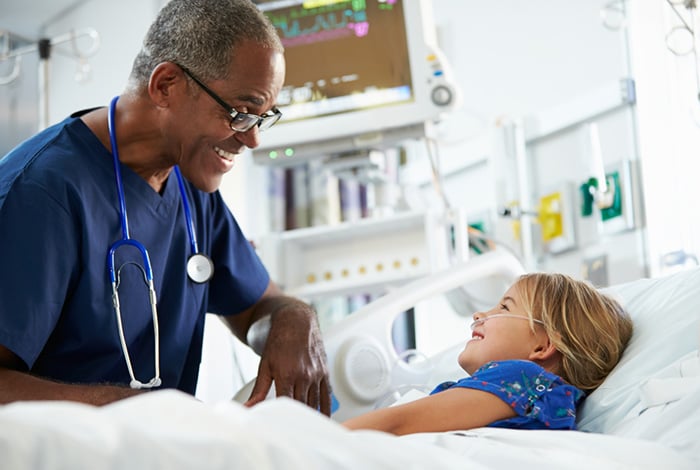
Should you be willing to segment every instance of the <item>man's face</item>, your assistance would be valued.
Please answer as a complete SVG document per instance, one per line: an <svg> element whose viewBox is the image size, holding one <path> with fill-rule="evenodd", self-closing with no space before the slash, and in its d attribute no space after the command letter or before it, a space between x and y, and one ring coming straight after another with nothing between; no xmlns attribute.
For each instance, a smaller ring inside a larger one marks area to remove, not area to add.
<svg viewBox="0 0 700 470"><path fill-rule="evenodd" d="M231 116L223 106L202 90L195 94L186 98L192 101L189 106L179 107L176 127L178 135L173 136L174 141L179 142L179 158L177 162L186 178L201 190L209 192L215 191L220 185L223 175L233 168L235 157L247 149L259 146L260 132L257 126L245 132L235 132L230 128ZM260 115L269 113L283 84L285 66L283 54L251 42L238 47L229 69L228 78L202 83L238 112ZM195 83L190 84L197 87Z"/></svg>

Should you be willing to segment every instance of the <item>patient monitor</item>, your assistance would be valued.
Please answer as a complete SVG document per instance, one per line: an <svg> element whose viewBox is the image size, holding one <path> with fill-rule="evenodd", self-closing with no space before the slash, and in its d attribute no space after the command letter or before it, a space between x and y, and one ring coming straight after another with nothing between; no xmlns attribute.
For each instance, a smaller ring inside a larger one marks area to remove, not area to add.
<svg viewBox="0 0 700 470"><path fill-rule="evenodd" d="M437 46L430 0L368 0L360 2L347 0L323 0L310 2L299 0L259 0L255 3L271 20L277 29L285 48L286 76L277 104L283 116L276 126L267 132L252 156L257 163L271 165L295 165L307 159L364 149L383 148L402 140L424 137L429 125L457 105L457 89L450 79L449 69Z"/></svg>

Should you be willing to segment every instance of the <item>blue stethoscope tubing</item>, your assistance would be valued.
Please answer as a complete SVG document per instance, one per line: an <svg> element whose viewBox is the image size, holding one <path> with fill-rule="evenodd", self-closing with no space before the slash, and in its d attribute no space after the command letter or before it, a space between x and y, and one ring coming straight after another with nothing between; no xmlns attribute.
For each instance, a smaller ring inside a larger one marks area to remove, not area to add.
<svg viewBox="0 0 700 470"><path fill-rule="evenodd" d="M140 242L130 237L128 225L128 219L121 174L115 127L115 120L116 104L119 97L115 96L110 103L108 115L108 127L113 160L118 197L122 237L110 246L107 261L110 280L112 287L112 300L116 316L122 350L131 380L130 387L136 389L157 387L161 385L160 370L158 317L157 310L157 298L154 285L152 268L148 252ZM131 246L137 249L141 255L143 267L135 263L142 271L149 291L149 301L151 308L154 332L154 363L155 375L148 383L139 382L135 377L124 333L118 290L119 284L120 270L115 270L115 252L123 246ZM187 274L194 282L201 283L206 282L213 276L213 263L206 255L199 253L194 225L182 177L179 168L175 165L174 170L177 178L185 215L192 256L187 261Z"/></svg>

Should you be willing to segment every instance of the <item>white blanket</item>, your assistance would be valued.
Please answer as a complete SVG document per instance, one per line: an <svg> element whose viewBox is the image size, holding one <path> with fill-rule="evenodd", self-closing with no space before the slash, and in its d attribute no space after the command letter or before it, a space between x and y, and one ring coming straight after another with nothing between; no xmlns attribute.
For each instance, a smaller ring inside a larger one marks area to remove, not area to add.
<svg viewBox="0 0 700 470"><path fill-rule="evenodd" d="M653 442L608 435L561 431L522 431L485 428L457 433L421 434L399 437L372 431L351 431L305 406L288 399L267 401L250 409L234 402L207 406L180 392L157 391L100 408L65 402L23 402L0 407L0 466L3 470L38 469L238 469L380 469L393 468L408 469L559 468L636 469L697 469L699 462L670 448Z"/></svg>
<svg viewBox="0 0 700 470"><path fill-rule="evenodd" d="M663 278L642 280L609 289L622 299L633 316L636 331L620 363L600 388L588 397L579 411L579 428L592 432L566 431L526 431L484 428L464 432L424 434L396 437L373 431L350 431L302 404L286 399L269 400L250 409L232 401L209 406L177 391L155 391L101 408L63 402L29 402L0 406L0 470L49 469L281 469L508 469L515 468L558 469L700 469L700 353L698 349L700 268ZM437 367L435 373L449 371L448 378L460 377L453 352L445 369ZM440 383L436 375L428 383Z"/></svg>

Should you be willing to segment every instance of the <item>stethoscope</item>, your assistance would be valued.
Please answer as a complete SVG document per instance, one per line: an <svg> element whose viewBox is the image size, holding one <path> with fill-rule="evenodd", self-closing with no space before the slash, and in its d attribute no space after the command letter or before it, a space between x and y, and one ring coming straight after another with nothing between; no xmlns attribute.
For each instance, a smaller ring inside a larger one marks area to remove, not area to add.
<svg viewBox="0 0 700 470"><path fill-rule="evenodd" d="M115 118L116 104L119 97L115 96L109 105L108 126L114 166L119 205L122 234L122 238L110 246L107 263L112 287L112 299L117 321L121 345L131 380L130 387L136 389L157 387L161 385L160 371L158 318L156 304L157 297L154 286L151 264L147 249L135 239L130 238L125 200L122 182L115 127ZM126 264L132 264L138 267L141 271L149 291L149 300L152 314L154 334L154 350L155 375L148 383L139 382L135 377L124 333L118 290L121 270ZM194 283L203 283L209 281L213 275L214 266L212 260L207 256L199 252L194 225L182 177L178 167L174 165L174 170L177 180L186 219L191 251L192 255L188 259L186 268L188 276ZM115 253L121 247L127 245L134 247L141 253L143 267L134 262L127 262L115 271Z"/></svg>

